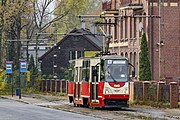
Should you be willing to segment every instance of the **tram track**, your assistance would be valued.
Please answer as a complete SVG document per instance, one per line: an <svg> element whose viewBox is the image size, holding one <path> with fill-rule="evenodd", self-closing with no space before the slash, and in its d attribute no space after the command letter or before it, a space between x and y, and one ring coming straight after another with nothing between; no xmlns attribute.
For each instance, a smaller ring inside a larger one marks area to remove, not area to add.
<svg viewBox="0 0 180 120"><path fill-rule="evenodd" d="M115 109L92 109L81 107L74 107L73 104L65 104L67 105L55 106L51 106L51 108L54 108L60 110L71 112L75 113L80 114L91 116L99 118L106 120L141 120L155 120L179 120L180 118L180 116L176 115L172 115L174 114L170 113L171 109L167 109L153 108L146 106L133 107L133 106L129 108Z"/></svg>

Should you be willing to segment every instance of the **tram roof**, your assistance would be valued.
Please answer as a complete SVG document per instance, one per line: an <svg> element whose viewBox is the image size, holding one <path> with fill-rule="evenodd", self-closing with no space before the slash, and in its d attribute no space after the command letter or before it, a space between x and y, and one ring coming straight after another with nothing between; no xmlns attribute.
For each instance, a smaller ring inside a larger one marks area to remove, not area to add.
<svg viewBox="0 0 180 120"><path fill-rule="evenodd" d="M123 57L120 55L104 55L106 56L101 56L102 59L127 59L128 61L128 58L124 57Z"/></svg>

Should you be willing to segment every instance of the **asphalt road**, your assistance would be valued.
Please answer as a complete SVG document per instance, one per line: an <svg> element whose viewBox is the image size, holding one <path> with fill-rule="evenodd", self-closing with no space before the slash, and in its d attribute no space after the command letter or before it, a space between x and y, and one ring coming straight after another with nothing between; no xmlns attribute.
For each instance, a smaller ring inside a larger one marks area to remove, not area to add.
<svg viewBox="0 0 180 120"><path fill-rule="evenodd" d="M3 99L0 98L0 120L100 120L97 118L95 118L91 116L79 115L81 114L67 112L59 110L57 110L49 108L41 107L30 104L27 104L14 101L13 100Z"/></svg>

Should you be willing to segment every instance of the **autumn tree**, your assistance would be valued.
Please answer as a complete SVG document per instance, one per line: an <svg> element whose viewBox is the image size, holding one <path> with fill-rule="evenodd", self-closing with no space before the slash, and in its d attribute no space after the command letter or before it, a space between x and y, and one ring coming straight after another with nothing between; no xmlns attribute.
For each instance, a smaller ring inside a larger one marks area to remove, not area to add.
<svg viewBox="0 0 180 120"><path fill-rule="evenodd" d="M39 77L38 76L38 71L35 64L33 55L31 55L30 58L28 66L28 71L30 71L30 76L32 84L33 86L34 84L35 80L34 82L35 78Z"/></svg>
<svg viewBox="0 0 180 120"><path fill-rule="evenodd" d="M1 23L0 28L1 28L0 33L1 38L0 36L1 41L0 44L1 44L0 48L1 50L3 45L5 48L4 50L8 52L9 54L6 55L8 56L7 59L9 60L13 60L15 64L15 66L17 66L19 65L18 61L20 54L20 49L21 45L20 42L16 41L21 39L21 32L25 25L23 21L26 19L27 14L29 9L31 9L28 7L29 3L28 0L12 0L14 1L6 0L1 0L0 15L0 19ZM5 40L9 40L11 42L3 41ZM4 53L6 52L2 52L0 53ZM0 60L1 61L2 61L1 57Z"/></svg>
<svg viewBox="0 0 180 120"><path fill-rule="evenodd" d="M151 74L150 65L149 56L148 58L149 54L147 44L146 36L145 33L143 33L141 41L140 49L139 58L139 80L149 80L147 81L151 80Z"/></svg>
<svg viewBox="0 0 180 120"><path fill-rule="evenodd" d="M50 9L50 5L57 0L0 0L0 51L5 51L0 53L0 67L2 64L2 59L6 57L3 57L6 55L8 60L13 60L16 64L17 67L19 65L18 60L20 56L20 51L21 45L20 40L25 39L31 40L31 39L35 37L36 41L36 50L35 63L37 66L38 52L38 45L39 41L38 40L41 36L41 34L36 34L39 33L44 33L48 32L48 29L55 23L57 23L57 32L65 33L69 32L72 28L79 26L80 22L80 21L77 16L82 14L93 13L91 9L96 10L97 7L98 9L101 3L101 0L64 0L58 1L60 2L55 5L55 7ZM27 51L27 59L29 59L28 49ZM5 41L7 40L13 40L13 42L11 41L12 42ZM16 41L19 40L19 42ZM7 54L4 53L6 53L7 50Z"/></svg>
<svg viewBox="0 0 180 120"><path fill-rule="evenodd" d="M55 16L62 13L64 9L66 9L70 7L71 8L68 13L65 17L59 20L55 23L55 32L60 33L66 33L70 32L73 28L81 26L80 25L81 21L78 17L79 15L96 14L100 14L101 10L101 5L103 0L67 0L61 0L60 4L64 8L62 9L57 9L56 13L55 11ZM58 41L64 36L58 36L59 39L56 41ZM90 21L87 21L89 24L93 22L89 20ZM59 3L56 3L57 6Z"/></svg>

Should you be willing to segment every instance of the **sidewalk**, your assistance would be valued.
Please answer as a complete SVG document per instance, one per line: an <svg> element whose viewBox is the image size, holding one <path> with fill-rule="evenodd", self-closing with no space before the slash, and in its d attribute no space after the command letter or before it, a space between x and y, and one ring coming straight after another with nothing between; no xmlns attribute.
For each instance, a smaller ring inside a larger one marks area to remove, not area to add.
<svg viewBox="0 0 180 120"><path fill-rule="evenodd" d="M41 103L41 100L32 98L24 97L22 96L20 100L19 97L20 96L13 96L13 97L9 95L7 96L1 96L1 98L3 98L13 100L20 102L27 103L25 104L30 104Z"/></svg>
<svg viewBox="0 0 180 120"><path fill-rule="evenodd" d="M67 101L66 97L63 96L63 97L50 96L46 95L38 95L32 94L34 95L22 95L21 99L19 99L19 96L14 96L12 97L11 95L5 96L0 96L2 98L13 100L27 104L32 104L40 106L50 106L57 105L55 106L59 105L68 104L68 99Z"/></svg>

